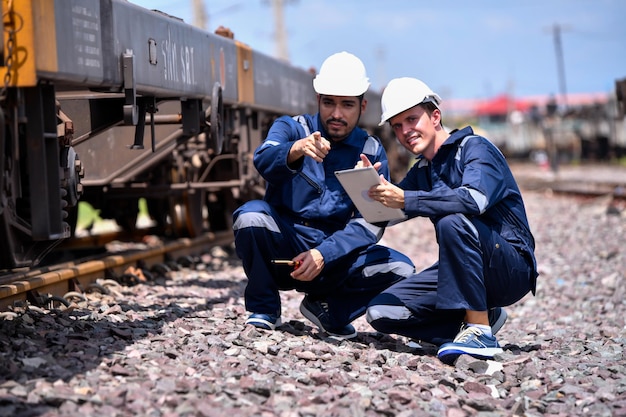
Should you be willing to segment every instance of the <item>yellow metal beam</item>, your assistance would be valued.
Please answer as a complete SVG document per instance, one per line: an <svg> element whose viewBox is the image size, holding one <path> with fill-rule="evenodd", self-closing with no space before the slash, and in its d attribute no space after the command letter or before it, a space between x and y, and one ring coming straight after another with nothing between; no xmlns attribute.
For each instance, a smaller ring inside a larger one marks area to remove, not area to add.
<svg viewBox="0 0 626 417"><path fill-rule="evenodd" d="M54 0L33 0L33 19L36 53L36 70L54 73L58 71L57 52L58 45L56 43L57 38L56 33ZM68 5L64 3L61 7L65 7L65 11L69 9Z"/></svg>
<svg viewBox="0 0 626 417"><path fill-rule="evenodd" d="M238 91L239 101L243 103L255 103L254 80L254 72L252 54L252 49L247 45L237 41L236 40L238 65Z"/></svg>
<svg viewBox="0 0 626 417"><path fill-rule="evenodd" d="M4 31L3 35L4 49L4 57L0 71L0 84L12 87L29 87L37 85L37 69L53 72L57 70L57 59L54 0L2 0L2 6Z"/></svg>

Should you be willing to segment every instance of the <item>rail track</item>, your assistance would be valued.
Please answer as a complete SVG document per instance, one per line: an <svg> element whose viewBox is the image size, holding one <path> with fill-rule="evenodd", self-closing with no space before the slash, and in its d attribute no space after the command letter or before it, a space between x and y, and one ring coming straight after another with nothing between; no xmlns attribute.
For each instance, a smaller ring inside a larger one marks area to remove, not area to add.
<svg viewBox="0 0 626 417"><path fill-rule="evenodd" d="M195 257L207 252L210 247L227 245L233 242L232 231L214 232L195 238L183 238L167 242L156 239L149 243L142 241L119 243L117 249L103 253L39 267L20 269L0 272L0 312L10 312L15 306L31 306L52 308L57 305L68 306L73 297L81 298L87 291L107 291L107 285L113 283L134 283L149 279L152 274L166 272L177 265L190 265ZM102 234L85 238L87 242L95 242L99 245L112 244L117 234ZM69 246L76 248L83 246L85 242L75 242Z"/></svg>
<svg viewBox="0 0 626 417"><path fill-rule="evenodd" d="M583 182L572 180L543 180L527 179L519 182L520 187L529 190L536 191L548 189L555 193L584 197L601 197L606 196L618 200L626 201L626 183L606 182Z"/></svg>
<svg viewBox="0 0 626 417"><path fill-rule="evenodd" d="M607 197L617 202L626 202L626 167L614 165L572 166L565 166L554 172L529 164L512 164L511 168L520 187L526 190L538 191L547 190L556 193L586 198Z"/></svg>

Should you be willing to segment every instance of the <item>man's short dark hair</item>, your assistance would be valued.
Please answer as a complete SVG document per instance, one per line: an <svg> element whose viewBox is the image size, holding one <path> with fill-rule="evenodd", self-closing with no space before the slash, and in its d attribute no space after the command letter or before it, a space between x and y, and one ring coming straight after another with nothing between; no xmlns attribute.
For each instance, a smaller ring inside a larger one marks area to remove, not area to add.
<svg viewBox="0 0 626 417"><path fill-rule="evenodd" d="M430 117L434 111L435 110L439 109L440 110L434 103L430 101L427 101L420 104L419 104ZM440 122L441 126L443 126L443 117L441 117Z"/></svg>

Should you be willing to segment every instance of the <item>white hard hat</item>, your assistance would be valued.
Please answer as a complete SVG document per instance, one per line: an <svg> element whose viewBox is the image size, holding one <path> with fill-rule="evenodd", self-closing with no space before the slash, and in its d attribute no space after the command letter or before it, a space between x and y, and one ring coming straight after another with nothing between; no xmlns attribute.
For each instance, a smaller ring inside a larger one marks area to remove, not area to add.
<svg viewBox="0 0 626 417"><path fill-rule="evenodd" d="M323 63L318 74L313 81L314 90L319 94L338 96L359 96L365 93L370 86L369 79L366 74L365 66L359 58L347 52L341 52L329 56Z"/></svg>
<svg viewBox="0 0 626 417"><path fill-rule="evenodd" d="M424 83L418 79L407 77L400 78L392 79L388 84L384 90L381 99L382 114L379 126L381 126L392 117L419 104L426 102L432 102L438 109L442 99L435 93Z"/></svg>

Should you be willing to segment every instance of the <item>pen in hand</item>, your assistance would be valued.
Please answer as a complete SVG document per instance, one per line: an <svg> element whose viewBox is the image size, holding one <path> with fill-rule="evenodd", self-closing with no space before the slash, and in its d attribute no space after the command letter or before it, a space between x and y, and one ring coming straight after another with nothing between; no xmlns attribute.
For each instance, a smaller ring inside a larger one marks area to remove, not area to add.
<svg viewBox="0 0 626 417"><path fill-rule="evenodd" d="M282 260L272 260L271 262L278 265L282 265L293 266L295 271L297 269L301 266L302 262L302 261Z"/></svg>

